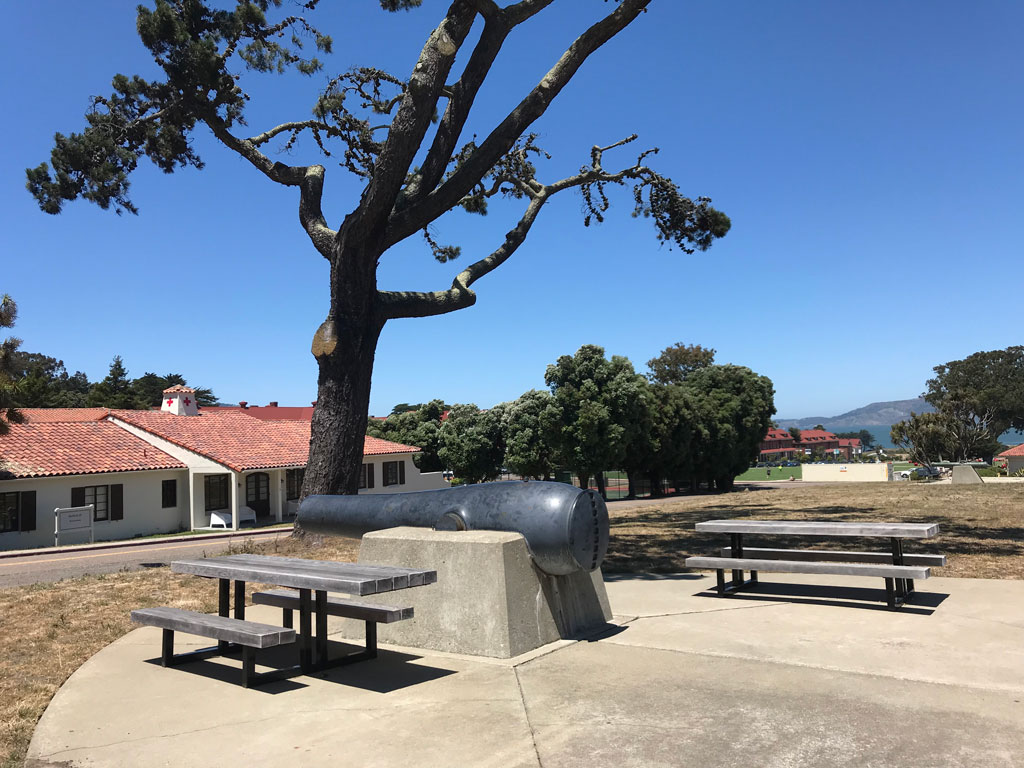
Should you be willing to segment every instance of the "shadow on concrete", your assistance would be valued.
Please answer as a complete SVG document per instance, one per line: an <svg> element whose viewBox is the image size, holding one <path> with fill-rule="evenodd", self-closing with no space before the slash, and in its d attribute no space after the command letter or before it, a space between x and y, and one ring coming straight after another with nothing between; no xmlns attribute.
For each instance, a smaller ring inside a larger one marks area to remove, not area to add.
<svg viewBox="0 0 1024 768"><path fill-rule="evenodd" d="M598 642L614 636L626 631L629 627L615 624L608 623L603 626L589 632L585 634L571 639L575 639L581 642Z"/></svg>
<svg viewBox="0 0 1024 768"><path fill-rule="evenodd" d="M379 650L377 658L315 673L314 677L342 685L349 686L379 693L388 693L435 680L454 674L453 670L411 663L424 657L395 651ZM336 648L347 644L332 642L330 645ZM331 652L331 657L341 654L335 652ZM350 652L352 646L346 646Z"/></svg>
<svg viewBox="0 0 1024 768"><path fill-rule="evenodd" d="M853 607L863 609L889 611L884 589L846 586L824 586L804 584L758 582L758 584L722 599L713 589L695 593L697 597L727 600L779 602L781 597L786 603L847 607ZM903 613L930 615L949 595L944 593L915 591L908 602L898 610Z"/></svg>
<svg viewBox="0 0 1024 768"><path fill-rule="evenodd" d="M297 670L288 674L298 663L297 646L283 646L259 651L256 658L257 673L282 674L288 677L259 683L250 690L268 694L277 694L308 687L302 680L307 677L381 693L387 693L454 674L452 670L407 663L423 657L392 651L378 650L379 657L304 675ZM207 659L183 660L166 669L169 674L185 672L241 687L240 655L230 650L224 655L214 655ZM361 646L342 642L328 641L328 656L332 659L363 650ZM160 656L145 662L161 666Z"/></svg>

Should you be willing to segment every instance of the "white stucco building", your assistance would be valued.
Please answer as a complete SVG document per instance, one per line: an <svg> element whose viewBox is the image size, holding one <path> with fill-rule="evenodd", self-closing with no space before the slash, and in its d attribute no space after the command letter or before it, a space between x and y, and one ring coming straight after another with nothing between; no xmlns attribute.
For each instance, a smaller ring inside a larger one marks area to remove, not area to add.
<svg viewBox="0 0 1024 768"><path fill-rule="evenodd" d="M94 531L96 540L114 540L155 533L208 528L213 520L235 529L254 514L261 522L282 521L295 513L309 448L310 422L258 420L240 411L207 412L196 409L193 390L177 385L166 390L161 411L89 409L23 409L27 423L11 426L9 434L0 437L0 550L46 546L54 544L54 508L94 504ZM448 487L440 472L421 474L411 460L418 448L366 436L361 493L388 493Z"/></svg>

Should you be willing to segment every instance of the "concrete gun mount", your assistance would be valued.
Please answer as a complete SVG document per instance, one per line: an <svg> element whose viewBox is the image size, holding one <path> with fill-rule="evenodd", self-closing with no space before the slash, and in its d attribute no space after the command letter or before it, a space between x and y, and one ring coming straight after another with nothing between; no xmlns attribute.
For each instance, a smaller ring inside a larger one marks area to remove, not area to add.
<svg viewBox="0 0 1024 768"><path fill-rule="evenodd" d="M509 481L462 486L446 489L392 494L370 494L355 496L310 495L301 503L297 518L300 527L312 533L335 535L360 536L367 532L403 526L426 527L441 531L486 530L520 533L524 538L535 565L549 576L565 576L579 571L592 572L599 568L606 554L609 540L609 518L606 504L596 492L561 483L538 481Z"/></svg>

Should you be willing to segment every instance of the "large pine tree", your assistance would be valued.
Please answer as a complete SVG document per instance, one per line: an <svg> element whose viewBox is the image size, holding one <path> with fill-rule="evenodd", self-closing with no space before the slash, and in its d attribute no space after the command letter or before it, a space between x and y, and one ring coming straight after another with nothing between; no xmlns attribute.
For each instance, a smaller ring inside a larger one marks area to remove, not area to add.
<svg viewBox="0 0 1024 768"><path fill-rule="evenodd" d="M490 131L467 140L463 129L506 39L529 23L544 24L542 12L555 0L520 0L502 5L496 0L453 0L426 41L410 74L403 78L372 67L356 68L334 77L307 117L298 117L247 136L242 132L247 95L241 72L320 71L322 62L302 52L304 38L326 54L332 41L303 16L272 17L283 0L238 0L233 10L219 10L203 0L156 0L153 8L139 7L137 25L141 39L164 74L159 81L116 75L111 96L94 98L84 132L57 136L50 163L28 171L28 187L45 212L58 213L66 201L81 197L106 207L135 212L127 180L143 156L165 171L203 164L190 143L190 134L201 125L269 181L297 189L300 221L314 249L330 262L330 309L311 342L319 367L318 392L304 492L357 492L374 354L382 328L390 319L438 315L471 306L477 298L470 286L510 258L526 238L544 205L556 194L572 188L582 191L586 221L601 221L608 206L607 189L615 185L631 185L637 214L652 218L658 238L688 251L706 248L729 229L729 218L712 208L706 198L685 198L672 181L646 164L654 151L640 152L635 161L613 170L605 167L606 154L636 139L635 135L605 147L593 147L578 174L543 182L535 163L546 156L529 130L590 56L644 12L652 0L624 0L607 4L608 13L583 31L547 72ZM495 195L521 204L519 216L498 240L498 247L466 267L448 288L431 292L378 290L376 266L387 249L419 232L440 262L459 256L459 247L436 242L427 228L457 206L481 214ZM274 159L275 146L298 152L297 137L306 133L364 182L362 193L348 214L326 214L320 206L326 171L318 161L293 165ZM379 0L386 11L415 8L422 0ZM309 0L300 6L312 14L319 0ZM465 45L468 49L457 72L454 63Z"/></svg>

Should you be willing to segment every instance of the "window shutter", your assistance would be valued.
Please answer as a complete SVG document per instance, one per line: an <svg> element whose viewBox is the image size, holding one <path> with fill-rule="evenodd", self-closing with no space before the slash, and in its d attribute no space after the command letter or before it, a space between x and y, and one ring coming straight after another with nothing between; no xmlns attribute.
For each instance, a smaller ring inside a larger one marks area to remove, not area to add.
<svg viewBox="0 0 1024 768"><path fill-rule="evenodd" d="M114 484L109 486L109 520L122 520L124 516L123 511L123 484Z"/></svg>
<svg viewBox="0 0 1024 768"><path fill-rule="evenodd" d="M401 459L398 463L399 475L398 484L405 484L405 461Z"/></svg>
<svg viewBox="0 0 1024 768"><path fill-rule="evenodd" d="M20 531L32 531L36 529L36 491L26 491L20 493Z"/></svg>
<svg viewBox="0 0 1024 768"><path fill-rule="evenodd" d="M374 467L373 463L368 463L366 466L367 473L366 476L367 483L366 484L369 489L374 488Z"/></svg>
<svg viewBox="0 0 1024 768"><path fill-rule="evenodd" d="M85 488L83 487L71 488L71 506L76 507L85 506Z"/></svg>

